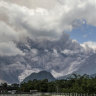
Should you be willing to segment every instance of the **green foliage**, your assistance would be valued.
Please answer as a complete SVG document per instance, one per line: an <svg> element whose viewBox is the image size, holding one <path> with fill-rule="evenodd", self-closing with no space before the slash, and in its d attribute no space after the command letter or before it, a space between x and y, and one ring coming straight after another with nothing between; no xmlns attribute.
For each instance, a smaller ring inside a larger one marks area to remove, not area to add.
<svg viewBox="0 0 96 96"><path fill-rule="evenodd" d="M72 74L74 75L72 77L67 79L68 80L58 80L50 82L49 83L47 79L43 80L36 80L36 79L32 81L28 81L27 83L23 83L19 85L17 84L13 84L10 86L9 86L5 83L1 85L4 90L8 89L7 90L9 89L7 88L15 89L21 92L30 92L30 90L38 90L40 92L52 92L67 93L91 93L89 94L94 93L96 93L96 78L91 78L86 75L81 76L76 74Z"/></svg>
<svg viewBox="0 0 96 96"><path fill-rule="evenodd" d="M34 79L33 81L30 81L35 83L29 84L29 82L27 83L22 83L27 86L28 86L32 85L34 88L34 90L38 90L40 92L60 92L64 93L62 92L66 93L64 92L73 93L71 92L75 93L73 92L80 93L95 93L96 91L96 78L89 78L87 74L86 76L86 74L82 76L76 74L72 74L74 75L70 78L66 80L58 80L50 82L46 81L48 80L44 80L40 81L42 80L36 81L34 82Z"/></svg>

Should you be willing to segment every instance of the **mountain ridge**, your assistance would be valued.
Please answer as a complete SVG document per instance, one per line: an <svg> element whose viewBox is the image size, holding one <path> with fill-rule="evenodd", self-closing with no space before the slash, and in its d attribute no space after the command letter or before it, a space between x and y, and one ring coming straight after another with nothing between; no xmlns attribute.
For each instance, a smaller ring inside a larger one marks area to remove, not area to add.
<svg viewBox="0 0 96 96"><path fill-rule="evenodd" d="M52 81L56 80L50 72L45 71L41 71L37 73L35 73L35 72L30 75L23 80L23 82L28 82L30 80L35 80L33 79L40 80L48 79L48 81Z"/></svg>

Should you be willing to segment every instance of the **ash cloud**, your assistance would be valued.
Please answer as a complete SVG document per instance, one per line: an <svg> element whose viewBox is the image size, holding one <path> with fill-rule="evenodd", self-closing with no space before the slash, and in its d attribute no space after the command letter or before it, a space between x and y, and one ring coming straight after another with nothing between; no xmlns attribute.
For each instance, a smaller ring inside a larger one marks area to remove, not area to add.
<svg viewBox="0 0 96 96"><path fill-rule="evenodd" d="M56 77L60 76L59 72L63 75L69 74L77 70L80 66L86 59L89 56L94 53L94 46L92 50L92 48L85 48L85 43L81 46L77 41L70 39L70 36L66 33L64 32L69 31L71 32L72 29L81 25L86 21L86 24L90 24L94 26L96 26L96 11L96 0L85 0L87 1L81 0L63 0L65 1L57 0L53 0L50 2L56 2L54 3L55 5L51 9L43 7L41 8L36 6L36 8L29 8L25 0L19 0L15 1L9 0L0 0L0 56L11 56L9 57L18 55L22 57L24 59L20 60L19 58L15 57L15 62L9 63L8 68L4 71L9 70L15 66L17 70L20 70L20 72L19 74L17 71L16 75L22 78L24 78L26 72L23 70L33 70L34 68L38 68L35 70L41 70L45 69L52 72L55 76ZM30 67L29 69L25 69L28 64ZM21 69L17 66L22 66ZM43 5L41 6L46 6L46 3ZM34 1L30 0L28 1L32 2ZM22 76L20 76L20 73L21 73ZM5 62L1 64L3 65ZM46 1L47 3L49 0ZM19 63L16 62L17 60ZM42 1L42 2L46 2L44 1ZM27 39L30 38L29 40Z"/></svg>

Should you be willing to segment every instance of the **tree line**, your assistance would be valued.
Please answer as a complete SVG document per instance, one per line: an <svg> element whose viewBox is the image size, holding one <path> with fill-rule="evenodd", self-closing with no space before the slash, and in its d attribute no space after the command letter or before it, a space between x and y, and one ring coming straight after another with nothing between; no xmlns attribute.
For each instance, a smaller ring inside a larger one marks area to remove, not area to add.
<svg viewBox="0 0 96 96"><path fill-rule="evenodd" d="M87 75L79 76L81 75L73 74L73 76L69 78L65 79L59 80L48 82L48 81L47 79L43 80L38 80L34 79L33 81L24 82L20 84L15 84L7 85L7 83L2 83L0 88L1 88L0 90L5 90L7 92L9 90L17 90L17 92L30 92L30 90L38 90L38 92L48 92L52 93L50 92L54 93L52 92L67 93L96 93L96 78L91 78Z"/></svg>

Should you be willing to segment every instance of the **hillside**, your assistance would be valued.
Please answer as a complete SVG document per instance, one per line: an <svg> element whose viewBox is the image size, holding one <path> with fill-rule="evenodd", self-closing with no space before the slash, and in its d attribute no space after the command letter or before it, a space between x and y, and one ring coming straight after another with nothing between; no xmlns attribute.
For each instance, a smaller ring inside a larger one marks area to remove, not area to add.
<svg viewBox="0 0 96 96"><path fill-rule="evenodd" d="M30 80L35 80L33 79L41 80L48 79L48 81L54 81L55 79L51 73L46 71L41 71L38 73L33 73L24 79L23 82L26 82Z"/></svg>

